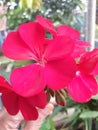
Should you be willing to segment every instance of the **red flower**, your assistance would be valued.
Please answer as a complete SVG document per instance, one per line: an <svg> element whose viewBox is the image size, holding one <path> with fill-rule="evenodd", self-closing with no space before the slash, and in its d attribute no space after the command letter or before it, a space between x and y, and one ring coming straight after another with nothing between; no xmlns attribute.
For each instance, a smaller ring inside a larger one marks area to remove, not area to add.
<svg viewBox="0 0 98 130"><path fill-rule="evenodd" d="M51 21L47 19L42 17L43 16L37 16L36 18L38 23L43 27L45 27L43 28L53 34L53 37L60 36L70 37L70 38L74 39L74 48L72 54L71 54L73 58L77 58L78 57L86 52L86 48L91 46L90 45L90 44L84 41L79 40L80 36L80 35L79 31L78 31L67 25L60 25L57 29L57 31L54 27L54 26Z"/></svg>
<svg viewBox="0 0 98 130"><path fill-rule="evenodd" d="M20 110L22 114L23 115L25 120L36 120L38 117L38 113L37 108L39 108L43 109L46 105L46 95L44 91L40 92L38 95L30 97L25 98L15 93L15 92L11 86L5 79L4 77L0 76L0 91L2 94L2 100L3 104L8 112L8 113L12 115L16 115L19 111Z"/></svg>
<svg viewBox="0 0 98 130"><path fill-rule="evenodd" d="M11 83L14 88L15 92L22 95L23 96L32 96L39 93L40 92L44 89L46 85L52 89L56 90L62 88L64 88L72 79L73 78L76 71L76 65L75 60L71 57L71 53L73 52L75 40L68 36L57 36L54 38L50 40L45 38L45 31L43 27L37 22L31 22L20 25L18 31L9 33L3 45L3 51L6 56L12 59L17 60L25 60L29 59L37 61L36 62L36 63L23 67L15 69L12 73L11 76ZM47 26L47 29L51 24L51 23L45 26ZM52 30L52 26L50 30L51 32Z"/></svg>
<svg viewBox="0 0 98 130"><path fill-rule="evenodd" d="M97 94L98 92L98 85L94 76L92 72L95 70L96 65L98 62L98 49L94 49L92 52L88 52L86 53L82 56L78 65L76 74L72 81L68 86L67 90L69 94L75 101L80 102L86 102L90 100L92 96Z"/></svg>
<svg viewBox="0 0 98 130"><path fill-rule="evenodd" d="M57 32L51 20L45 18L39 15L36 17L36 21L43 27L44 27L44 29L49 31L49 32L53 34L53 36L56 36L57 34Z"/></svg>

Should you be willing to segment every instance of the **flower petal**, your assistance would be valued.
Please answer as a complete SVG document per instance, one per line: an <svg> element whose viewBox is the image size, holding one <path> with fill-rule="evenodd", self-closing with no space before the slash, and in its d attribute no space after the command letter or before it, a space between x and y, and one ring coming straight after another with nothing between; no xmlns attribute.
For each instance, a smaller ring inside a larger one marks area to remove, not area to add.
<svg viewBox="0 0 98 130"><path fill-rule="evenodd" d="M45 70L46 80L47 86L50 87L50 88L55 90L63 88L71 81L75 74L77 66L76 68L76 64L72 57L66 56L68 57L66 57L63 59L56 60L52 61L47 64L46 65L45 69L44 72Z"/></svg>
<svg viewBox="0 0 98 130"><path fill-rule="evenodd" d="M3 104L8 112L8 113L12 115L16 115L17 114L19 110L18 103L18 96L13 92L9 92L11 93L2 94L2 100Z"/></svg>
<svg viewBox="0 0 98 130"><path fill-rule="evenodd" d="M80 35L79 31L76 30L69 26L65 25L62 25L58 27L57 34L58 35L72 37L70 38L76 39L80 37Z"/></svg>
<svg viewBox="0 0 98 130"><path fill-rule="evenodd" d="M47 103L46 95L44 91L43 91L38 94L34 96L26 98L26 101L33 107L45 108L45 107Z"/></svg>
<svg viewBox="0 0 98 130"><path fill-rule="evenodd" d="M18 33L19 31L20 36L28 46L29 46L33 53L34 54L38 57L36 58L40 58L42 56L43 50L43 45L45 41L45 32L43 27L37 23L35 22L27 22L29 23L25 23L19 26L19 28Z"/></svg>
<svg viewBox="0 0 98 130"><path fill-rule="evenodd" d="M96 65L91 73L93 75L98 75L98 61Z"/></svg>
<svg viewBox="0 0 98 130"><path fill-rule="evenodd" d="M67 90L69 94L73 99L74 100L81 103L84 102L86 102L90 100L93 95L97 94L98 90L98 86L96 81L93 76L89 75L84 75L80 73L79 75L76 75L72 81L68 86Z"/></svg>
<svg viewBox="0 0 98 130"><path fill-rule="evenodd" d="M80 61L79 66L79 70L83 72L84 73L91 73L94 69L96 65L98 62L98 49L94 49L93 51L85 53L81 58Z"/></svg>
<svg viewBox="0 0 98 130"><path fill-rule="evenodd" d="M71 54L73 58L77 58L84 54L85 53L87 48L90 47L90 44L86 42L78 40L76 40L75 43L73 53Z"/></svg>
<svg viewBox="0 0 98 130"><path fill-rule="evenodd" d="M74 48L74 40L73 40L68 37L63 36L59 36L57 37L53 40L51 40L51 44L49 40L49 43L45 51L45 56L46 60L52 60L65 57L67 55L71 54Z"/></svg>
<svg viewBox="0 0 98 130"><path fill-rule="evenodd" d="M20 37L18 32L10 32L7 37L3 44L2 48L4 55L8 57L9 58L16 60L21 60L32 59L32 57L36 58L33 54L31 50L26 44Z"/></svg>
<svg viewBox="0 0 98 130"><path fill-rule="evenodd" d="M12 88L3 76L0 76L0 92L3 93L7 93L12 91Z"/></svg>
<svg viewBox="0 0 98 130"><path fill-rule="evenodd" d="M31 106L25 99L26 98L20 98L19 101L19 107L22 114L25 120L36 120L38 117L38 113L36 108Z"/></svg>
<svg viewBox="0 0 98 130"><path fill-rule="evenodd" d="M25 97L29 96L33 96L37 94L43 90L45 86L45 81L43 71L43 67L37 64L32 64L24 67L18 68L13 71L11 75L11 83L14 91L20 95Z"/></svg>
<svg viewBox="0 0 98 130"><path fill-rule="evenodd" d="M43 17L39 15L39 16L36 17L37 22L43 27L50 32L55 36L56 35L56 31L53 24L52 25L52 21Z"/></svg>

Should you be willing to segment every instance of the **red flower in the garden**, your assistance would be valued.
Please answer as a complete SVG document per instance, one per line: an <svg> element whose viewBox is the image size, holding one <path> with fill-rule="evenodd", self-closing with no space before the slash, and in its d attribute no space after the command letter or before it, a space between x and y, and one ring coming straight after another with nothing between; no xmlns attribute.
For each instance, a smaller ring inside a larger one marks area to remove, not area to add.
<svg viewBox="0 0 98 130"><path fill-rule="evenodd" d="M22 95L25 96L32 96L39 93L40 92L44 89L46 85L52 89L56 90L62 88L63 88L71 81L75 74L76 70L76 65L75 60L71 57L71 53L73 52L75 40L68 36L56 36L55 38L51 39L47 39L45 36L45 31L43 27L37 22L28 22L30 23L26 23L19 26L18 31L9 33L4 43L3 44L3 51L5 55L6 56L12 59L17 60L25 60L29 59L31 60L35 60L35 63L19 68L16 69L12 72L11 77L11 83L17 93Z"/></svg>
<svg viewBox="0 0 98 130"><path fill-rule="evenodd" d="M69 94L75 101L80 102L86 102L90 100L92 96L96 95L98 92L98 85L94 76L92 72L93 72L95 68L97 63L98 63L98 49L94 49L92 52L88 52L86 53L82 56L78 65L76 74L72 81L68 86L67 90Z"/></svg>
<svg viewBox="0 0 98 130"><path fill-rule="evenodd" d="M8 113L12 115L16 115L19 111L20 110L25 120L36 120L38 117L38 113L37 109L39 108L43 109L46 105L47 101L46 103L46 95L44 91L41 92L37 95L25 98L15 93L15 91L14 91L12 86L8 83L4 77L0 76L0 91L2 94L2 100L3 104L8 112Z"/></svg>
<svg viewBox="0 0 98 130"><path fill-rule="evenodd" d="M80 35L79 31L78 31L67 25L60 25L57 29L57 31L55 28L51 21L52 20L49 20L41 16L37 16L36 18L38 23L43 27L44 27L44 29L50 32L51 34L52 32L53 37L60 36L66 36L71 38L74 39L74 48L72 54L71 53L72 57L74 57L75 58L80 56L80 55L85 53L87 47L90 47L90 44L84 41L79 40L80 36Z"/></svg>

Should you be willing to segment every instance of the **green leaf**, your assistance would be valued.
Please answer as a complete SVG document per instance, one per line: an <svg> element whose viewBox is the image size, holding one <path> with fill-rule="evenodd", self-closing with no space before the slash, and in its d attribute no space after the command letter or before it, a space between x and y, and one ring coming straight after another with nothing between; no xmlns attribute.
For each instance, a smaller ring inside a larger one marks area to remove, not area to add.
<svg viewBox="0 0 98 130"><path fill-rule="evenodd" d="M96 111L87 111L83 112L81 115L80 113L80 118L85 119L90 118L94 118L98 117L98 112Z"/></svg>
<svg viewBox="0 0 98 130"><path fill-rule="evenodd" d="M63 108L64 107L58 105L56 106L55 107L53 111L52 116L56 116L54 115L58 114L58 112L61 112Z"/></svg>
<svg viewBox="0 0 98 130"><path fill-rule="evenodd" d="M46 118L40 129L41 130L55 130L55 127L51 117L50 115L47 119Z"/></svg>
<svg viewBox="0 0 98 130"><path fill-rule="evenodd" d="M19 5L21 9L24 8L22 9L27 8L28 8L32 10L39 9L40 9L41 4L41 0L20 0Z"/></svg>
<svg viewBox="0 0 98 130"><path fill-rule="evenodd" d="M7 58L4 56L0 56L0 65L4 64L8 64L9 63L14 61Z"/></svg>
<svg viewBox="0 0 98 130"><path fill-rule="evenodd" d="M98 100L98 94L94 96L93 95L92 99L97 100Z"/></svg>

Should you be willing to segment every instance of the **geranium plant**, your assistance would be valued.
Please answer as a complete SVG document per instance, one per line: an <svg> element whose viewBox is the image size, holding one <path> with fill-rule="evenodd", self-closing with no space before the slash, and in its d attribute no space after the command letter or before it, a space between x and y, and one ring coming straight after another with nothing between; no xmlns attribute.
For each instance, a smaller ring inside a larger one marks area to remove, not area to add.
<svg viewBox="0 0 98 130"><path fill-rule="evenodd" d="M65 97L66 92L74 100L81 103L88 102L93 96L97 94L98 90L98 84L96 78L97 73L98 75L98 49L95 49L90 52L85 51L90 45L89 43L80 40L80 33L76 30L66 25L61 25L57 28L54 27L53 22L41 16L37 16L36 21L32 21L27 23L22 24L19 26L17 31L10 32L4 42L2 48L4 55L9 58L13 60L31 60L32 62L31 64L14 69L11 73L9 84L4 77L0 76L0 91L2 94L2 101L5 107L9 113L13 115L17 114L19 110L20 110L26 120L34 120L38 118L37 108L44 108L49 101L51 97L55 97L58 104L65 105ZM47 32L51 37L47 37ZM10 103L7 102L9 99Z"/></svg>

